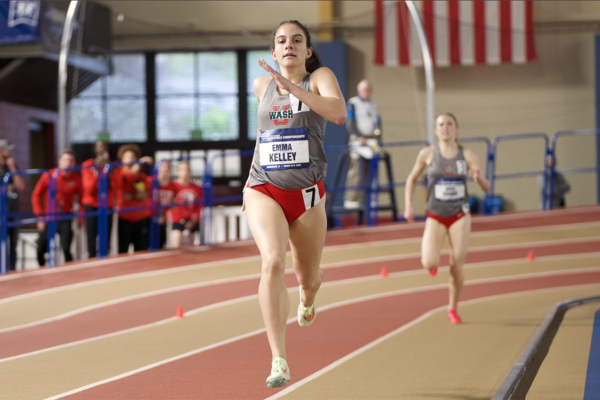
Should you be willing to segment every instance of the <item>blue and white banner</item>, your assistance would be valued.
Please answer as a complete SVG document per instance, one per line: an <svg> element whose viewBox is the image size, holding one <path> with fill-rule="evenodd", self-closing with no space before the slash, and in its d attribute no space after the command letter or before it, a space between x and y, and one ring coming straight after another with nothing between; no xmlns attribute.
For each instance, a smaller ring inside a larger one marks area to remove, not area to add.
<svg viewBox="0 0 600 400"><path fill-rule="evenodd" d="M40 21L40 17L41 1L0 1L0 44L14 44L38 42L41 40Z"/></svg>

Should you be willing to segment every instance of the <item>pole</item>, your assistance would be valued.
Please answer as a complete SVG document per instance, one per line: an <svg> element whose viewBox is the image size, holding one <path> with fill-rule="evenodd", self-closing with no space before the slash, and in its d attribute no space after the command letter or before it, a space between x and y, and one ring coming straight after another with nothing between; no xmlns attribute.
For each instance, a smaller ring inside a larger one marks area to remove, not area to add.
<svg viewBox="0 0 600 400"><path fill-rule="evenodd" d="M58 154L60 154L66 149L66 95L67 73L67 63L68 55L72 34L73 21L80 1L70 1L63 29L61 41L61 47L59 56L58 91Z"/></svg>
<svg viewBox="0 0 600 400"><path fill-rule="evenodd" d="M434 91L435 86L433 72L433 64L426 36L419 14L413 1L409 1L407 0L406 3L416 28L421 48L424 64L426 81L427 103L427 139L430 143L434 143L434 122L435 114Z"/></svg>

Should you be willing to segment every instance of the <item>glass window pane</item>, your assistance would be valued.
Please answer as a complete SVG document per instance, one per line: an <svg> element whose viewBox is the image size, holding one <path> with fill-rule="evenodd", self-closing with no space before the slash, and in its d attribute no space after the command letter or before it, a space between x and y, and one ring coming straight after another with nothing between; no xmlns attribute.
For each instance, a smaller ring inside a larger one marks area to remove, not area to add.
<svg viewBox="0 0 600 400"><path fill-rule="evenodd" d="M145 82L145 57L141 54L135 54L133 55L119 55L113 56L113 74L107 77L107 95L146 95Z"/></svg>
<svg viewBox="0 0 600 400"><path fill-rule="evenodd" d="M179 97L175 98L163 98L157 99L157 141L178 141L191 139L191 131L196 126L194 117L196 105L196 101L194 97Z"/></svg>
<svg viewBox="0 0 600 400"><path fill-rule="evenodd" d="M75 98L69 104L69 130L72 143L91 143L96 141L98 137L98 133L102 132L103 128L103 119L102 100L98 99L83 99Z"/></svg>
<svg viewBox="0 0 600 400"><path fill-rule="evenodd" d="M269 75L263 68L258 65L258 60L263 59L274 69L278 70L278 65L272 58L270 50L259 50L257 51L249 51L247 54L247 89L248 93L254 93L253 88L253 83L256 77L261 76L267 76Z"/></svg>
<svg viewBox="0 0 600 400"><path fill-rule="evenodd" d="M111 142L144 142L147 140L146 117L146 98L138 98L136 99L109 99L107 102L107 116L108 130Z"/></svg>
<svg viewBox="0 0 600 400"><path fill-rule="evenodd" d="M97 97L102 96L103 92L103 86L106 80L104 77L100 77L88 86L82 91L78 95L78 97L88 97L92 96ZM86 83L79 80L80 83Z"/></svg>
<svg viewBox="0 0 600 400"><path fill-rule="evenodd" d="M257 123L257 113L258 101L253 89L253 83L257 76L267 76L268 74L263 68L258 65L258 60L263 59L272 67L278 70L278 65L272 58L270 50L259 50L255 51L249 51L247 54L247 63L248 101L248 130L247 134L249 139L254 140L256 139L258 126Z"/></svg>
<svg viewBox="0 0 600 400"><path fill-rule="evenodd" d="M210 164L213 177L223 177L223 156L222 158L223 150L209 150L207 156L207 163Z"/></svg>
<svg viewBox="0 0 600 400"><path fill-rule="evenodd" d="M227 149L225 155L224 161L225 177L239 177L241 174L241 158L238 150L234 149Z"/></svg>
<svg viewBox="0 0 600 400"><path fill-rule="evenodd" d="M237 96L233 95L228 96L224 95L222 96L204 96L200 98L200 128L202 131L202 139L206 141L235 140L239 137L239 104Z"/></svg>
<svg viewBox="0 0 600 400"><path fill-rule="evenodd" d="M198 54L200 85L200 93L208 93L233 94L238 92L237 69L237 54L234 52L223 52L221 53L207 52Z"/></svg>
<svg viewBox="0 0 600 400"><path fill-rule="evenodd" d="M206 152L203 150L195 150L190 152L190 164L193 178L202 178L205 170L206 160Z"/></svg>
<svg viewBox="0 0 600 400"><path fill-rule="evenodd" d="M192 94L196 92L194 80L194 59L195 55L192 53L175 53L173 54L157 54L156 59L157 95L185 93Z"/></svg>

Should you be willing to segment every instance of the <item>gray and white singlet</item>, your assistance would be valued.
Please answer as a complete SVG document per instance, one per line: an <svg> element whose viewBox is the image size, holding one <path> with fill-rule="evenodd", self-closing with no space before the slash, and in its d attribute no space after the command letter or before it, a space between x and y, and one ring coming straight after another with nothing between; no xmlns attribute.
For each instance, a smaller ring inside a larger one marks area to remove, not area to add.
<svg viewBox="0 0 600 400"><path fill-rule="evenodd" d="M323 148L326 119L311 110L292 94L280 94L277 90L277 83L273 78L269 84L257 110L258 131L253 164L250 171L249 182L250 187L267 183L286 190L306 188L325 178L327 170L327 159ZM310 82L310 73L307 73L299 85L303 89L311 91Z"/></svg>
<svg viewBox="0 0 600 400"><path fill-rule="evenodd" d="M469 199L466 182L468 170L462 146L458 146L458 152L456 157L452 159L447 159L442 156L439 151L438 145L434 143L434 155L431 164L427 169L427 176L428 180L426 209L434 215L442 217L450 217L455 215L462 211L468 214L469 210Z"/></svg>

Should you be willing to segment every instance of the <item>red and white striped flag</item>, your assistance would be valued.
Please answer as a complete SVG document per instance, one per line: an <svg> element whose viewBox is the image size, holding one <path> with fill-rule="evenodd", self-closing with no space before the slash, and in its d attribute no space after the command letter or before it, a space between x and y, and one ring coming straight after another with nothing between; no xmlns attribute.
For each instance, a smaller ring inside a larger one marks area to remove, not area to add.
<svg viewBox="0 0 600 400"><path fill-rule="evenodd" d="M413 1L421 17L434 65L439 66L514 63L525 63L536 59L533 32L532 1L462 1ZM405 1L375 1L375 64L388 66L405 65L423 65L421 50L416 30Z"/></svg>

